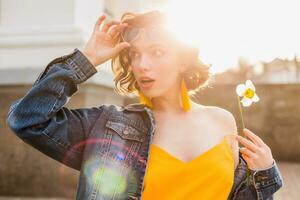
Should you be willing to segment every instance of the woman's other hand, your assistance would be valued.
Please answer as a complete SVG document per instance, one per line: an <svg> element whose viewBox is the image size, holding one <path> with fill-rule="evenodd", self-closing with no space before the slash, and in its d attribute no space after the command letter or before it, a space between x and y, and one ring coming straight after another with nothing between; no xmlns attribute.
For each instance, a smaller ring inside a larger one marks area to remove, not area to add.
<svg viewBox="0 0 300 200"><path fill-rule="evenodd" d="M119 21L113 20L108 21L100 30L100 26L101 26L106 17L103 13L98 19L94 27L92 34L84 48L83 53L90 61L95 67L103 63L117 55L122 49L128 47L130 44L126 42L118 43L118 40L120 36L120 32L123 28L127 26L127 24L121 24Z"/></svg>
<svg viewBox="0 0 300 200"><path fill-rule="evenodd" d="M243 131L245 134L250 140L247 139L241 136L237 135L236 138L240 143L244 145L244 147L241 147L240 150L244 159L245 159L250 170L261 170L270 168L273 164L274 161L270 147L265 144L262 139L248 129L244 128Z"/></svg>

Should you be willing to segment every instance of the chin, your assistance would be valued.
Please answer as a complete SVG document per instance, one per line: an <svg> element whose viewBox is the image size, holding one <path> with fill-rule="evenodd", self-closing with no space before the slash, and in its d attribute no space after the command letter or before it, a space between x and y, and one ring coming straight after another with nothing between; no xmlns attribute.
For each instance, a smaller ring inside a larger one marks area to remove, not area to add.
<svg viewBox="0 0 300 200"><path fill-rule="evenodd" d="M157 97L158 96L160 95L156 93L158 92L154 92L156 91L153 89L149 89L147 90L141 90L144 95L145 96L150 99L153 98Z"/></svg>

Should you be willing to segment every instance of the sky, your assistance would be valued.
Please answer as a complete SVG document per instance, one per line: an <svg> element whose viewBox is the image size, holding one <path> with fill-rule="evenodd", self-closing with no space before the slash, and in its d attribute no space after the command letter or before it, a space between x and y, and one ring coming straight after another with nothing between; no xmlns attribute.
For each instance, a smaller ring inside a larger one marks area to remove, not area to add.
<svg viewBox="0 0 300 200"><path fill-rule="evenodd" d="M272 60L277 57L282 58L293 59L295 55L300 57L300 0L199 0L166 0L166 3L154 8L168 13L170 25L178 37L186 42L199 48L199 57L204 62L212 65L212 72L216 73L222 72L231 67L237 66L238 58L246 59L251 64L256 65L261 61L267 62Z"/></svg>

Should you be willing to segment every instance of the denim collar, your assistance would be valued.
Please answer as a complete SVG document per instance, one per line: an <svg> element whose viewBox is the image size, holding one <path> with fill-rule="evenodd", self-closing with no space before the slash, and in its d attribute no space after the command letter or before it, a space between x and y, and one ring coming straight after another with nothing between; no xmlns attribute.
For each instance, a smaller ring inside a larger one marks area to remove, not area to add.
<svg viewBox="0 0 300 200"><path fill-rule="evenodd" d="M132 103L130 104L129 104L125 106L124 105L124 109L131 111L146 111L146 108L150 108L146 105L141 103Z"/></svg>

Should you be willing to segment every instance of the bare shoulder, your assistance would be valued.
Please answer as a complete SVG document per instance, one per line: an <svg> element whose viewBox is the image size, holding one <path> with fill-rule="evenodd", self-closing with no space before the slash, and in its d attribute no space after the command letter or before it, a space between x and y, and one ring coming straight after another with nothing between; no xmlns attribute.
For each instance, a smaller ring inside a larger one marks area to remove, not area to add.
<svg viewBox="0 0 300 200"><path fill-rule="evenodd" d="M235 170L239 162L239 146L238 142L234 139L231 137L238 134L237 129L235 118L233 114L229 111L223 108L215 106L211 106L203 105L197 104L199 105L195 105L197 113L200 113L210 117L220 126L221 126L223 134L221 137L226 136L228 136L228 141L231 147L234 159L234 168Z"/></svg>
<svg viewBox="0 0 300 200"><path fill-rule="evenodd" d="M237 134L236 120L235 119L234 115L229 111L223 108L215 106L209 106L209 108L211 115L221 123L222 127L224 127L226 131L227 130L228 130L228 134Z"/></svg>
<svg viewBox="0 0 300 200"><path fill-rule="evenodd" d="M223 128L225 133L232 134L237 134L237 130L236 121L234 115L229 111L223 108L215 106L210 106L198 104L194 106L198 112L199 113L212 117L218 124L219 125Z"/></svg>
<svg viewBox="0 0 300 200"><path fill-rule="evenodd" d="M204 115L214 121L214 124L222 129L222 137L228 135L228 136L237 135L237 128L235 118L233 114L229 111L223 108L215 106L210 106L198 104L197 105L193 104L193 105L195 109L194 110L198 113L203 116Z"/></svg>

